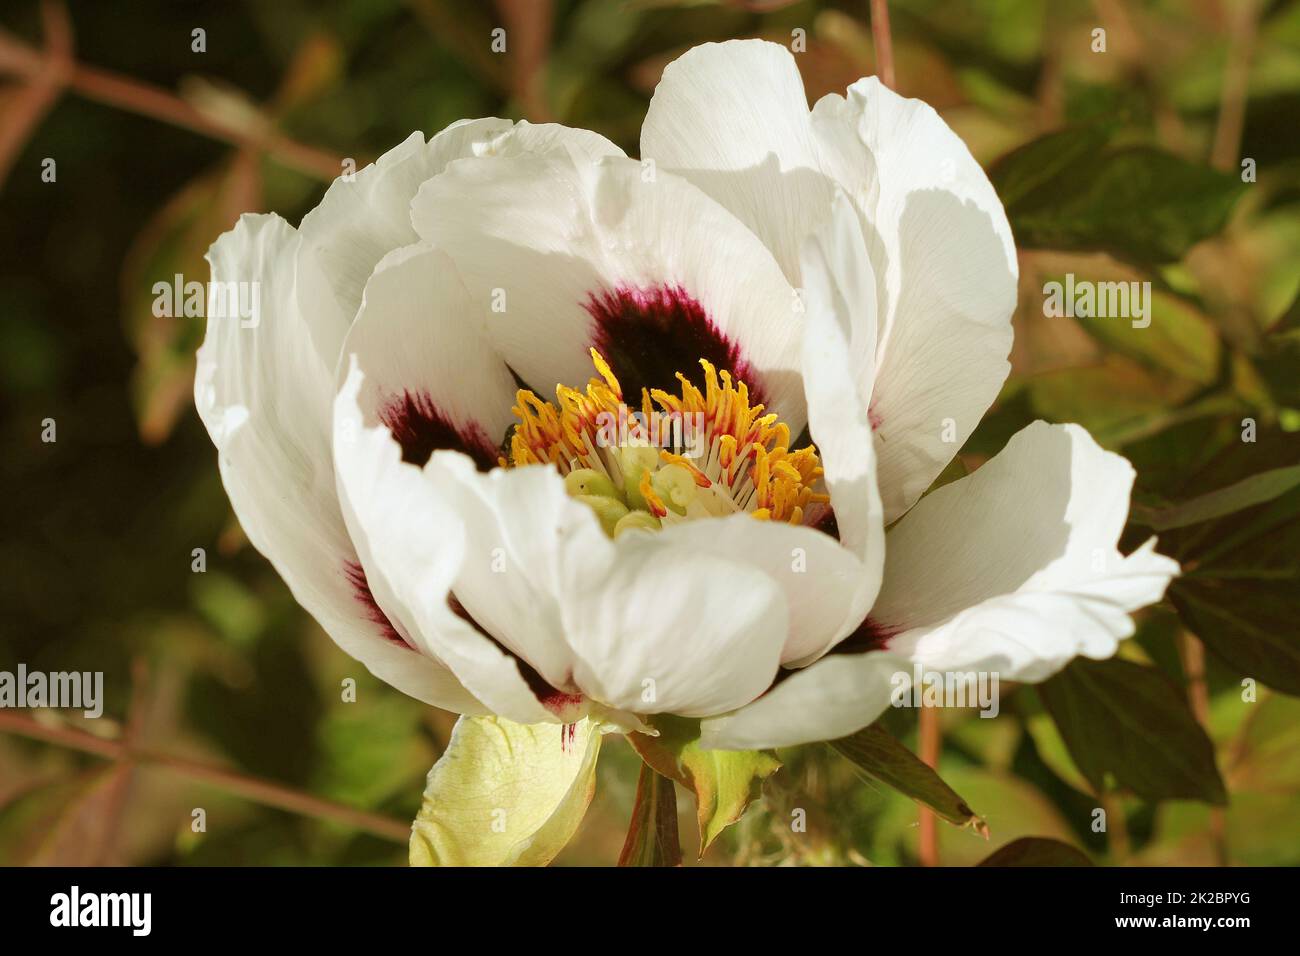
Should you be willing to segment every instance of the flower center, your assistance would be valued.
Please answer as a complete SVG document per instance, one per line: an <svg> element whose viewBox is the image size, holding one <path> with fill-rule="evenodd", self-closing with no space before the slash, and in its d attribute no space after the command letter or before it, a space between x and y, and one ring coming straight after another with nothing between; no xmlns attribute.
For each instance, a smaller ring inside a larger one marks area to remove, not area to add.
<svg viewBox="0 0 1300 956"><path fill-rule="evenodd" d="M558 385L555 404L541 400L530 390L519 390L513 411L519 420L509 439L509 457L499 459L503 468L550 462L564 475L567 492L591 508L612 537L633 529L652 530L675 522L745 512L758 519L803 523L809 505L826 505L830 496L813 490L823 472L815 448L810 445L792 452L790 428L759 404L751 404L747 385L701 358L705 385L703 392L679 371L680 395L643 387L638 408L628 408L619 381L601 354L593 348L591 354L597 373L583 390Z"/></svg>

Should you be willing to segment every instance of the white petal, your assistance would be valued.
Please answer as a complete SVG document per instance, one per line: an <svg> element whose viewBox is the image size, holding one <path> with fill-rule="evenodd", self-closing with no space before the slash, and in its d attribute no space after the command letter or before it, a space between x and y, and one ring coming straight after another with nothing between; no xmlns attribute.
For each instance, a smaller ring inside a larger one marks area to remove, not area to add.
<svg viewBox="0 0 1300 956"><path fill-rule="evenodd" d="M783 590L789 614L789 632L780 657L783 666L818 656L860 623L876 591L873 586L865 599L863 583L868 574L860 561L830 536L810 528L781 522L755 520L745 513L731 516L676 524L659 532L662 539L672 545L733 560L760 570Z"/></svg>
<svg viewBox="0 0 1300 956"><path fill-rule="evenodd" d="M551 687L565 694L588 689L574 678L578 665L562 621L560 581L564 568L572 562L584 563L583 553L590 547L604 547L606 540L592 511L566 494L562 478L553 467L539 465L479 473L462 457L445 452L434 456L427 469L431 480L465 526L465 559L453 589L470 615L499 642L534 668Z"/></svg>
<svg viewBox="0 0 1300 956"><path fill-rule="evenodd" d="M401 460L401 449L384 426L366 427L357 402L364 376L354 366L335 403L335 457L340 495L348 525L379 605L423 653L444 662L490 711L524 723L555 719L539 702L519 670L516 660L454 611L448 599L466 564L471 544L468 528L427 471ZM471 471L474 465L462 458Z"/></svg>
<svg viewBox="0 0 1300 956"><path fill-rule="evenodd" d="M1075 656L1109 657L1133 630L1131 611L1159 600L1178 565L1154 551L1150 543L1125 557L1116 548L1127 515L1134 470L1122 457L1102 450L1079 425L1054 426L1039 422L1020 431L1000 453L973 474L927 495L888 535L885 579L871 616L878 626L897 635L887 644L892 653L904 654L928 668L997 671L1004 680L1044 680Z"/></svg>
<svg viewBox="0 0 1300 956"><path fill-rule="evenodd" d="M565 567L564 622L569 639L579 658L574 678L584 690L610 706L640 713L670 713L695 717L728 711L757 697L775 676L788 630L788 614L783 591L768 575L739 561L687 547L654 532L629 533L603 547L595 543L585 549L586 563L569 562Z"/></svg>
<svg viewBox="0 0 1300 956"><path fill-rule="evenodd" d="M1041 681L1078 656L1108 658L1134 629L1129 612L1159 600L1178 564L1154 551L1151 541L1124 557L1115 549L1126 518L1133 471L1123 458L1101 450L1079 426L1051 426L1039 422L1018 433L1001 453L973 474L929 494L888 533L885 578L870 620L877 631L889 636L885 651L830 655L794 673L748 707L702 724L702 745L726 750L781 746L840 737L866 726L887 708L895 680L909 686L916 665L927 671L996 673L1002 680Z"/></svg>
<svg viewBox="0 0 1300 956"><path fill-rule="evenodd" d="M379 264L366 286L363 304L343 346L342 375L348 371L347 359L354 355L365 378L359 400L368 426L382 420L402 445L405 460L422 466L434 450L455 449L470 455L483 470L496 466L502 437L515 420L512 410L516 387L512 376L489 342L475 303L470 299L447 255L423 243L390 252Z"/></svg>
<svg viewBox="0 0 1300 956"><path fill-rule="evenodd" d="M409 205L419 186L453 159L471 154L475 143L485 142L512 126L508 120L488 119L459 123L445 129L426 143L423 133L416 132L368 166L334 180L319 204L303 218L300 228L305 247L313 253L299 268L298 283L305 312L317 317L321 354L336 358L344 336L360 304L364 285L378 262L390 251L417 241L409 220Z"/></svg>
<svg viewBox="0 0 1300 956"><path fill-rule="evenodd" d="M800 247L805 236L824 214L832 195L832 183L822 174L803 83L793 56L784 46L757 40L736 40L699 45L668 65L653 95L641 132L641 154L663 168L680 174L715 198L760 237L774 255L792 284L798 285Z"/></svg>
<svg viewBox="0 0 1300 956"><path fill-rule="evenodd" d="M877 284L879 337L870 411L876 430L881 490L887 522L892 522L920 497L978 424L1006 378L1018 271L1013 241L1003 208L990 183L963 143L927 104L898 96L872 77L853 84L846 99L829 95L817 103L812 114L826 172L839 181L860 209Z"/></svg>
<svg viewBox="0 0 1300 956"><path fill-rule="evenodd" d="M536 126L493 118L458 121L425 141L424 134L416 132L368 166L332 183L319 205L303 219L300 229L305 244L315 255L301 264L298 279L307 313L315 317L322 354L332 360L360 304L364 285L379 261L392 250L418 241L410 220L410 204L421 184L447 167L448 162L464 157L571 148L587 151L590 155L621 154L619 149L597 134L553 125Z"/></svg>
<svg viewBox="0 0 1300 956"><path fill-rule="evenodd" d="M498 136L486 145L475 150L474 156L510 156L530 153L535 154L559 153L582 157L591 162L605 156L622 157L626 155L622 149L601 135L584 129L568 127L554 123L534 124L520 120L509 131Z"/></svg>
<svg viewBox="0 0 1300 956"><path fill-rule="evenodd" d="M355 550L344 525L336 493L330 448L330 408L333 374L314 349L295 294L294 265L300 250L299 235L276 216L243 216L235 228L218 239L208 254L214 283L258 282L261 315L250 327L211 308L207 334L199 353L195 387L196 406L217 448L223 482L243 528L252 544L271 561L298 601L344 649L382 679L414 697L451 710L479 713L482 709L445 668L408 647L369 600Z"/></svg>
<svg viewBox="0 0 1300 956"><path fill-rule="evenodd" d="M697 375L700 353L736 373L797 431L804 421L796 358L800 325L794 313L794 292L765 248L742 224L688 182L660 171L646 179L641 163L612 157L593 164L579 156L551 154L460 161L424 186L412 206L413 221L422 235L452 257L469 291L488 314L489 332L509 365L532 387L545 394L557 384L581 385L593 375L588 349L594 345L603 351L635 402L642 384L676 390L675 372Z"/></svg>
<svg viewBox="0 0 1300 956"><path fill-rule="evenodd" d="M832 218L809 239L802 258L807 319L803 349L803 370L811 436L820 454L841 543L862 561L862 574L850 630L858 624L877 595L885 561L883 510L877 479L877 467L867 401L873 378L876 328L875 283L857 217L846 196L840 192L834 201Z"/></svg>
<svg viewBox="0 0 1300 956"><path fill-rule="evenodd" d="M889 706L892 675L911 666L901 659L889 654L877 653L829 654L806 668L796 670L754 702L731 714L701 722L701 748L728 750L762 749L836 739L852 733L873 722Z"/></svg>

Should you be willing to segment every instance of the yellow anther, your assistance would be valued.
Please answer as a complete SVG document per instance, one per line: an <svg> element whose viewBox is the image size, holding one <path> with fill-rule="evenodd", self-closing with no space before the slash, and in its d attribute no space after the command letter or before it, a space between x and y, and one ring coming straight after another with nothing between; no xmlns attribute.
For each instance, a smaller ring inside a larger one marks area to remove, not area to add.
<svg viewBox="0 0 1300 956"><path fill-rule="evenodd" d="M518 391L514 411L520 421L511 435L503 466L553 464L566 478L566 489L571 496L599 498L632 509L617 522L633 519L628 526L658 526L657 516L694 514L727 513L726 507L713 499L731 497L735 506L761 519L800 522L811 505L827 503L828 495L811 490L824 474L814 447L790 450L790 428L760 403L752 403L748 385L707 360L700 359L699 386L679 372L677 393L647 388L641 390L639 413L626 408L623 389L610 364L593 348L590 353L596 373L582 390L558 384L554 402L544 402L527 389ZM650 447L664 444L657 416L698 416L703 422L704 457L688 461L677 448ZM612 446L605 429L609 421L619 421L619 447ZM601 505L612 520L618 509ZM697 500L708 505L704 510L692 506ZM711 489L706 497L698 497L700 489Z"/></svg>
<svg viewBox="0 0 1300 956"><path fill-rule="evenodd" d="M659 456L666 463L679 465L687 469L691 474L696 485L703 488L711 487L712 482L705 473L698 468L687 458L678 454L662 451Z"/></svg>
<svg viewBox="0 0 1300 956"><path fill-rule="evenodd" d="M647 509L659 519L667 515L668 509L652 487L652 471L646 470L642 472L638 490L642 499L646 504Z"/></svg>

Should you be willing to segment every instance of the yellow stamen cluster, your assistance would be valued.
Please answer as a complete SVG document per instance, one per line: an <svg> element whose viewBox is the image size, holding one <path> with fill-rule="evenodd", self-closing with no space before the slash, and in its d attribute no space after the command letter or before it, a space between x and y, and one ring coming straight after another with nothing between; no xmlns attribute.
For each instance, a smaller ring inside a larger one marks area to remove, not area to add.
<svg viewBox="0 0 1300 956"><path fill-rule="evenodd" d="M553 405L522 389L513 410L519 421L510 438L509 457L499 460L503 467L553 463L566 478L569 494L592 506L609 533L743 511L759 519L802 523L808 504L828 502L828 495L812 491L823 471L813 446L790 451L791 431L761 404L751 405L747 386L702 358L703 391L679 372L680 395L657 389L642 389L639 416L628 414L621 385L605 359L593 348L590 353L599 376L590 379L584 391L560 385ZM610 441L610 422L619 422L618 441Z"/></svg>

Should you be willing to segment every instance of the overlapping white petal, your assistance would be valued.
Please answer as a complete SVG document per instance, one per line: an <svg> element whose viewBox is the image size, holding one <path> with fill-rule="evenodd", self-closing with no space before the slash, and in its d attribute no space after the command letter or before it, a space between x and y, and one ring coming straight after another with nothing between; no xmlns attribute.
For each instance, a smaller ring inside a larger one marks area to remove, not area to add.
<svg viewBox="0 0 1300 956"><path fill-rule="evenodd" d="M736 556L724 556L688 546L667 535L635 532L587 550L581 563L571 563L562 568L564 626L578 659L574 680L588 693L611 706L635 712L699 716L728 710L756 698L775 677L788 631L788 613L784 591L771 577Z"/></svg>
<svg viewBox="0 0 1300 956"><path fill-rule="evenodd" d="M529 687L513 657L454 611L450 599L470 564L477 559L471 526L437 487L431 463L423 469L401 460L401 449L384 426L367 426L358 403L364 377L354 363L335 404L335 456L339 495L350 533L379 603L395 624L400 624L410 641L431 659L444 661L491 711L521 723L554 720Z"/></svg>
<svg viewBox="0 0 1300 956"><path fill-rule="evenodd" d="M1178 566L1147 543L1126 557L1116 550L1127 512L1134 471L1122 457L1103 451L1078 425L1054 426L1039 422L1017 433L1000 454L971 475L938 489L919 503L887 536L885 577L870 619L877 630L890 635L885 651L830 656L788 677L755 703L731 716L703 722L705 744L726 749L787 745L845 735L871 722L888 704L893 673L911 674L914 663L926 670L995 672L1003 680L1042 681L1077 656L1108 658L1134 629L1130 612L1159 600Z"/></svg>
<svg viewBox="0 0 1300 956"><path fill-rule="evenodd" d="M435 417L459 434L455 437L481 458L489 458L494 465L501 438L516 419L511 412L516 386L510 371L491 345L476 303L469 297L448 255L426 244L418 243L395 250L381 260L366 286L363 303L342 347L345 362L354 357L364 377L359 399L368 425L382 419L391 426L409 400L410 417ZM340 366L340 383L349 369Z"/></svg>
<svg viewBox="0 0 1300 956"><path fill-rule="evenodd" d="M737 40L698 45L667 66L656 89L641 130L641 154L660 168L681 175L716 199L754 232L773 253L791 283L798 285L800 252L804 238L821 219L832 196L833 183L823 174L802 80L792 54L780 45L758 41Z"/></svg>
<svg viewBox="0 0 1300 956"><path fill-rule="evenodd" d="M846 97L827 95L809 111L795 60L786 48L756 39L698 46L666 68L642 128L642 152L706 190L765 241L795 286L803 282L798 257L805 239L826 215L837 188L847 194L861 218L877 296L876 363L860 370L876 432L880 487L887 521L893 521L917 500L969 436L1005 381L1018 269L1011 235L1002 206L985 174L958 137L927 104L892 93L873 77L854 83Z"/></svg>
<svg viewBox="0 0 1300 956"><path fill-rule="evenodd" d="M195 388L196 405L217 449L223 482L249 541L274 565L295 596L342 648L380 677L410 695L442 707L474 713L483 709L446 668L386 635L384 626L359 597L356 580L357 556L346 529L335 490L330 448L330 413L334 374L311 346L311 334L295 293L294 266L302 252L299 233L276 216L245 216L215 243L208 255L214 283L257 283L260 308L255 325L211 307L207 335L199 352Z"/></svg>
<svg viewBox="0 0 1300 956"><path fill-rule="evenodd" d="M876 333L875 279L857 218L844 193L837 194L830 219L807 240L802 260L805 285L806 327L802 346L804 383L808 402L810 432L820 454L841 543L864 561L871 580L864 582L865 611L875 597L884 563L884 519L869 409L870 391L874 376Z"/></svg>
<svg viewBox="0 0 1300 956"><path fill-rule="evenodd" d="M419 131L361 170L341 175L326 192L319 205L305 216L300 227L304 247L313 254L298 261L297 278L306 314L313 316L313 337L324 360L330 365L337 359L342 341L359 308L363 289L375 267L388 253L419 240L410 221L410 205L420 186L454 160L470 156L573 149L589 156L622 155L622 151L595 133L548 124L538 126L493 118L455 122L426 141Z"/></svg>
<svg viewBox="0 0 1300 956"><path fill-rule="evenodd" d="M763 573L782 590L790 619L779 659L783 667L816 658L857 625L878 589L883 553L872 555L872 567L823 532L782 522L756 521L744 513L723 518L682 523L663 530L659 536L676 547L697 554L709 554L748 566ZM720 581L717 586L725 589L721 604L739 582ZM749 644L742 653L750 656Z"/></svg>
<svg viewBox="0 0 1300 956"><path fill-rule="evenodd" d="M1154 552L1151 542L1125 557L1116 548L1127 515L1134 470L1124 458L1101 449L1081 426L1037 423L1016 434L1000 454L974 473L927 496L889 535L885 579L872 616L879 624L898 633L889 647L926 666L994 671L1007 680L1041 681L1078 655L1104 659L1116 653L1119 641L1133 633L1132 610L1159 601L1178 564Z"/></svg>
<svg viewBox="0 0 1300 956"><path fill-rule="evenodd" d="M700 304L713 327L738 348L754 373L751 387L762 387L771 405L797 432L805 419L796 348L800 332L793 291L762 242L724 209L682 179L615 156L592 163L579 156L554 153L461 161L424 185L412 206L412 219L419 234L451 256L468 290L488 316L489 334L508 364L527 382L545 392L558 383L584 383L591 375L589 348L597 342L590 306L591 296L628 289L634 295L657 289L680 289ZM698 354L685 358L680 372L693 373ZM655 348L672 350L674 329Z"/></svg>
<svg viewBox="0 0 1300 956"><path fill-rule="evenodd" d="M846 100L832 94L819 101L813 113L826 167L858 203L877 286L878 335L876 373L872 387L871 412L876 431L881 490L887 521L895 520L920 497L964 443L994 399L1007 375L1018 269L1014 245L1002 205L984 173L960 139L926 103L896 95L872 77L853 84ZM864 170L871 170L871 180L863 182Z"/></svg>

